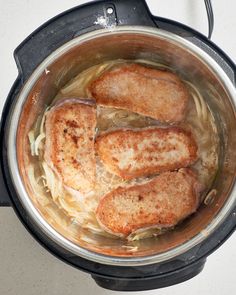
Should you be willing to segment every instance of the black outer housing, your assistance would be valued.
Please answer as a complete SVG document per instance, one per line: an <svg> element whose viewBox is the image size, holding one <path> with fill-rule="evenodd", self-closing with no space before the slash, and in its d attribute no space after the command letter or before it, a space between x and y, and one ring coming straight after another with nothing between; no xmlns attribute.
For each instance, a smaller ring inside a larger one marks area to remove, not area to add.
<svg viewBox="0 0 236 295"><path fill-rule="evenodd" d="M107 15L111 24L122 25L135 25L152 26L169 31L189 40L204 50L219 64L228 75L235 85L236 66L232 61L221 49L200 33L184 25L168 19L152 16L144 0L115 0L105 1L97 1L76 7L59 15L45 23L20 44L14 53L19 72L18 76L7 98L3 111L0 129L0 159L1 163L0 176L0 206L12 206L19 218L28 230L40 244L58 258L73 266L91 274L97 284L104 288L122 291L139 291L165 287L182 282L195 276L203 269L206 257L218 248L233 232L236 226L236 206L214 233L206 238L202 243L194 247L185 253L171 260L146 266L127 267L104 265L74 255L56 244L44 234L30 218L20 202L12 182L7 161L7 149L8 129L7 122L23 84L41 62L56 49L73 38L87 32L102 28L94 23L97 17L103 15L108 7L112 7L114 11L112 15Z"/></svg>

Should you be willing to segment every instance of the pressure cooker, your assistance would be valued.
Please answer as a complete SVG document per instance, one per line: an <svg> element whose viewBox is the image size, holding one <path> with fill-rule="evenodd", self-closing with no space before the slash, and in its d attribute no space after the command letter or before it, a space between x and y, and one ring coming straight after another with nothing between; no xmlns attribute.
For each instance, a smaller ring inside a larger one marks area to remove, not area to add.
<svg viewBox="0 0 236 295"><path fill-rule="evenodd" d="M6 100L2 115L0 133L1 142L0 157L1 162L0 177L0 205L13 207L21 222L37 241L58 258L75 267L90 274L97 284L105 288L124 291L145 290L165 287L188 280L201 272L208 256L220 246L234 231L236 224L236 190L235 185L236 163L236 139L235 135L236 117L236 67L230 58L209 39L213 28L213 15L210 1L205 0L209 21L209 36L207 37L189 27L175 21L152 15L144 0L104 0L93 1L69 10L51 19L36 30L16 48L14 55L18 70L18 76L12 87ZM39 203L30 186L28 165L31 159L28 136L29 131L39 115L53 99L58 91L73 77L90 66L114 59L124 59L131 60L140 59L162 63L174 68L191 82L205 91L217 125L220 143L220 154L219 169L213 185L217 193L209 204L201 204L199 211L175 229L155 239L143 239L137 252L129 252L118 238L115 242L103 237L95 244L78 239L73 241L67 229L56 224L53 219L55 211L51 210L52 215L48 216L43 205Z"/></svg>

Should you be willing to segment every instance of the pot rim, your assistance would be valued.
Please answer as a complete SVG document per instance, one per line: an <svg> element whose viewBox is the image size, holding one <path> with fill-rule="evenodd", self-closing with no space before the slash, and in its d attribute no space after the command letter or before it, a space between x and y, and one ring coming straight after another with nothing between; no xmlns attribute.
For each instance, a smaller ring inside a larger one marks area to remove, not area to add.
<svg viewBox="0 0 236 295"><path fill-rule="evenodd" d="M7 153L7 157L11 178L21 203L37 226L54 242L70 252L83 258L102 264L122 266L138 266L158 263L169 260L186 252L202 242L218 228L226 218L236 203L236 189L234 180L231 188L228 193L229 197L222 208L207 227L191 239L181 245L162 253L147 256L137 257L125 257L111 256L97 253L86 249L73 243L59 233L43 218L38 210L34 206L23 184L19 171L17 158L16 143L17 129L19 120L24 103L32 87L48 66L65 53L76 45L86 42L94 38L116 34L142 34L165 39L189 51L197 57L201 59L210 70L219 77L223 87L230 94L232 106L235 112L236 104L236 90L229 78L220 66L206 53L200 48L189 41L177 35L160 29L141 26L123 26L99 30L84 34L64 44L52 53L36 68L27 81L20 92L15 105L9 117L8 125L9 131L7 141L8 148Z"/></svg>

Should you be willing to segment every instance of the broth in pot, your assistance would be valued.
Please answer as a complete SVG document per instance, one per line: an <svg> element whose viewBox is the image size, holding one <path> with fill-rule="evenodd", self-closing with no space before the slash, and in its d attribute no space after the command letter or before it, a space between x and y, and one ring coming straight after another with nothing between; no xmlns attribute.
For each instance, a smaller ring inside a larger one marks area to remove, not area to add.
<svg viewBox="0 0 236 295"><path fill-rule="evenodd" d="M94 189L82 195L73 189L68 189L56 171L45 160L45 145L46 137L45 122L51 109L65 100L87 100L92 98L90 87L91 83L105 73L123 66L133 64L141 65L148 68L166 71L174 73L172 69L165 65L144 60L115 60L102 63L91 67L80 73L67 83L57 94L51 104L47 106L43 115L39 117L33 128L28 134L32 155L34 159L29 168L29 176L32 188L38 200L43 206L48 215L55 218L56 222L63 225L77 237L88 242L94 243L94 240L89 238L89 234L96 235L99 243L99 236L111 239L126 239L122 246L134 253L140 245L136 241L146 238L154 238L169 231L174 230L175 226L160 227L159 225L143 227L135 230L123 237L113 233L102 226L96 215L97 209L102 198L117 188L127 188L144 185L158 177L159 173L126 179L109 171L109 170L96 152L96 181ZM157 128L179 128L192 134L198 148L198 156L196 161L188 165L196 174L201 187L200 202L210 203L216 192L212 185L217 173L219 152L219 139L214 117L201 90L184 78L180 77L189 94L188 103L185 118L179 122L163 122L127 109L102 106L98 104L96 108L96 137L119 130L149 130ZM56 207L59 212L58 216L54 214Z"/></svg>

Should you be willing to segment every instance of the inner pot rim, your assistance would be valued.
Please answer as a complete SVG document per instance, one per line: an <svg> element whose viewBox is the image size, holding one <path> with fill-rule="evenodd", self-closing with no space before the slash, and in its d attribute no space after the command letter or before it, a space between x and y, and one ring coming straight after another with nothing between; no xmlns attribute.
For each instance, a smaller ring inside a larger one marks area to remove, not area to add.
<svg viewBox="0 0 236 295"><path fill-rule="evenodd" d="M128 26L104 29L88 33L78 37L66 43L51 54L37 67L23 87L19 95L13 110L9 117L9 132L7 140L8 149L7 156L11 178L21 203L32 219L43 232L54 242L74 254L86 259L103 264L125 266L137 266L157 263L171 259L186 252L206 239L209 235L213 233L216 229L226 218L236 202L236 197L235 178L228 193L229 197L222 208L207 227L191 239L181 245L162 253L147 256L137 257L122 257L106 255L91 251L73 243L59 233L51 226L47 222L41 215L39 211L35 208L31 200L26 191L19 172L17 157L16 145L17 129L19 120L24 103L33 86L46 68L58 58L75 46L81 44L94 38L115 34L128 34L130 33L143 34L162 39L167 40L172 43L189 51L199 59L218 77L224 88L230 94L232 107L235 110L236 98L236 90L229 78L220 66L206 53L192 43L174 34L163 30L153 28L138 26L136 27Z"/></svg>

